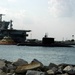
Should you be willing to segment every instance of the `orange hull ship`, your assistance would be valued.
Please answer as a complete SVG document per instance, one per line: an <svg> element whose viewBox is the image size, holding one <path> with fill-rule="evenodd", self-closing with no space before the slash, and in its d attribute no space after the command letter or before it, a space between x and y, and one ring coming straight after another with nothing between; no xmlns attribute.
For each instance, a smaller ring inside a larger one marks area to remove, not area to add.
<svg viewBox="0 0 75 75"><path fill-rule="evenodd" d="M0 45L15 45L16 44L12 39L11 37L7 36L6 36L1 40L0 41Z"/></svg>

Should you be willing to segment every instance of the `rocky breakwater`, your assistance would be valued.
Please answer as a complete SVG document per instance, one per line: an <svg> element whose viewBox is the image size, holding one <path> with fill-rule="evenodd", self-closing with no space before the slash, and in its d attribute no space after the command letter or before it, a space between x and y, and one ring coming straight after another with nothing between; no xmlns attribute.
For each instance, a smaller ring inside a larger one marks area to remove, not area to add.
<svg viewBox="0 0 75 75"><path fill-rule="evenodd" d="M41 62L36 59L33 60L29 63L26 61L22 59L18 59L18 60L14 62L8 61L4 59L0 59L0 75L75 75L75 65L69 64L57 64L59 65L52 63L51 63L47 66L42 64Z"/></svg>

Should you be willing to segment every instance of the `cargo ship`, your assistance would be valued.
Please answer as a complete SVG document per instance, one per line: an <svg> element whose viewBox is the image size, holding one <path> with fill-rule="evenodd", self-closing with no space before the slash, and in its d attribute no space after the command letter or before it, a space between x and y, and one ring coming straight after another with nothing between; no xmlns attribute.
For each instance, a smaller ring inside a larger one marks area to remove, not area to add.
<svg viewBox="0 0 75 75"><path fill-rule="evenodd" d="M32 30L21 30L13 29L13 27L11 26L13 26L12 22L14 22L12 20L8 21L3 21L2 18L3 14L0 14L0 44L11 44L24 43L26 39L27 35L28 36L27 32L30 32ZM9 39L11 38L11 40L9 42L8 39ZM12 40L13 40L13 41L12 42Z"/></svg>

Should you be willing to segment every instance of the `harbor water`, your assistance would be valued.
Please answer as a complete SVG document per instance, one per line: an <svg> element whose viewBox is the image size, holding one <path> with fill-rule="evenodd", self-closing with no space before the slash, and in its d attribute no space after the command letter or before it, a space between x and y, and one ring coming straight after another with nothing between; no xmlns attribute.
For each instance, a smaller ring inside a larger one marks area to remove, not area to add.
<svg viewBox="0 0 75 75"><path fill-rule="evenodd" d="M49 63L54 63L58 64L62 63L75 64L75 47L38 47L24 46L9 45L0 45L0 59L5 59L9 61L15 61L20 58L25 60L29 62L29 63L34 59L36 59L40 61L45 65L49 65Z"/></svg>

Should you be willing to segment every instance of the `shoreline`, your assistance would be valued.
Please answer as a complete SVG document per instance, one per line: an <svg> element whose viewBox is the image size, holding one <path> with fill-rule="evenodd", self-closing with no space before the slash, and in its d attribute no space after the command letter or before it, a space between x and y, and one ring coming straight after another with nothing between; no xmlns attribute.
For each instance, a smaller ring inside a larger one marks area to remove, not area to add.
<svg viewBox="0 0 75 75"><path fill-rule="evenodd" d="M70 64L62 63L58 64L58 65L54 63L50 63L48 66L44 65L42 65L44 64L39 61L40 60L34 59L29 63L25 60L23 59L17 59L16 61L12 62L4 59L0 59L0 75L75 75L75 64Z"/></svg>

